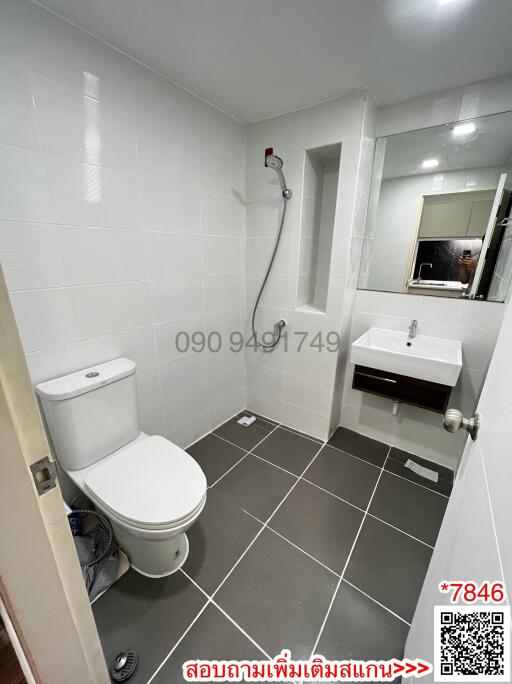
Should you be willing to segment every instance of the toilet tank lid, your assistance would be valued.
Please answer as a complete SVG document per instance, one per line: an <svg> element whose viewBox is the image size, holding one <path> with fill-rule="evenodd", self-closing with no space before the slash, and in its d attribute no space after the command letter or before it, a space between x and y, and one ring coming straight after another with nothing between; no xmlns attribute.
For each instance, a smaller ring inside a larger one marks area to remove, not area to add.
<svg viewBox="0 0 512 684"><path fill-rule="evenodd" d="M136 363L126 358L120 358L100 364L42 383L37 384L35 388L37 393L46 400L57 401L72 398L91 391L99 387L116 381L134 374L136 369Z"/></svg>

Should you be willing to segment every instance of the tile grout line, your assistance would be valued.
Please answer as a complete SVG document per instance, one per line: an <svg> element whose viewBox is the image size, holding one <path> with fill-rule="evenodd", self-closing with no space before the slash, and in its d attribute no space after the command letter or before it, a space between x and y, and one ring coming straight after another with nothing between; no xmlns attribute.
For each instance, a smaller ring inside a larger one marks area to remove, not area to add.
<svg viewBox="0 0 512 684"><path fill-rule="evenodd" d="M316 652L317 647L322 635L329 616L338 593L353 552L356 545L373 499L379 483L391 450L391 446L390 446L385 460L382 466L376 483L362 519L345 563L339 580L335 589L317 637L310 655L310 659Z"/></svg>
<svg viewBox="0 0 512 684"><path fill-rule="evenodd" d="M410 627L411 623L406 620L386 606L376 599L346 579L342 579L342 581L375 603L398 619L406 624Z"/></svg>
<svg viewBox="0 0 512 684"><path fill-rule="evenodd" d="M215 596L235 569L242 559L254 544L265 528L264 525L257 533L253 539L232 567L213 593L212 598ZM266 526L293 490L301 478L299 476L284 496L270 515L265 522ZM312 458L303 472L305 472L309 466L313 463L316 458L325 444L325 441Z"/></svg>
<svg viewBox="0 0 512 684"><path fill-rule="evenodd" d="M268 464L282 471L295 478L297 478L310 485L322 491L332 497L342 502L363 513L365 513L365 509L362 508L324 488L309 480L305 477L299 476L264 458L255 453L251 453L251 455ZM369 512L367 515L420 543L431 549L435 547L426 542L385 520ZM261 523L264 524L261 520L249 512L242 508L243 511ZM234 468L237 464L231 467Z"/></svg>
<svg viewBox="0 0 512 684"><path fill-rule="evenodd" d="M299 476L284 468L255 453L250 454L259 460L260 460L282 471L295 478L298 478Z"/></svg>
<svg viewBox="0 0 512 684"><path fill-rule="evenodd" d="M258 522L264 527L304 554L310 558L325 569L334 575L339 578L340 574L330 568L318 559L274 529L246 510L244 509L240 509L245 513L252 518Z"/></svg>
<svg viewBox="0 0 512 684"><path fill-rule="evenodd" d="M449 496L430 488L425 485L416 482L398 474L393 472L386 469L386 474L389 474L411 483L445 498L449 499ZM377 466L369 461L341 449L327 442L326 445L335 449L340 452L350 456L379 470L384 469L384 464L381 466ZM388 447L388 454L386 457L385 462L387 462L388 458L390 452L393 447L391 445L387 445Z"/></svg>
<svg viewBox="0 0 512 684"><path fill-rule="evenodd" d="M245 452L243 456L224 473L208 488L212 488L219 482L232 470L240 463L249 455L256 456L251 452L258 446L280 426L275 426L272 430L267 433L258 443L253 446L251 450ZM237 448L242 449L242 448L227 440L222 437L215 435L216 436L233 446L237 446Z"/></svg>
<svg viewBox="0 0 512 684"><path fill-rule="evenodd" d="M211 602L211 599L208 599L199 611L165 657L155 670L148 680L147 680L146 684L150 684L161 670L174 652L203 613Z"/></svg>
<svg viewBox="0 0 512 684"><path fill-rule="evenodd" d="M312 555L277 531L275 529L264 523L258 518L244 509L240 509L252 518L261 524L267 529L275 534L289 544L310 558L325 569L340 579L341 574L333 570ZM369 599L400 620L410 626L410 623L383 604L372 596L349 581L345 579L342 581L351 586Z"/></svg>
<svg viewBox="0 0 512 684"><path fill-rule="evenodd" d="M391 475L407 482L413 485L415 485L432 493L448 500L450 496L442 493L430 488L425 485L418 483L403 476L388 470L385 470L385 473Z"/></svg>
<svg viewBox="0 0 512 684"><path fill-rule="evenodd" d="M201 609L189 625L151 676L145 684L150 684L154 679L196 622L210 603L218 604L214 601L214 597L259 537L265 528L263 525L231 568ZM269 521L296 485L298 480L290 488L266 522ZM318 455L325 444L324 442L308 464L306 468L303 472L308 468ZM276 425L274 429L267 434L258 444L259 444L280 426ZM248 455L251 452L247 452L244 457ZM206 593L201 590L204 595Z"/></svg>
<svg viewBox="0 0 512 684"><path fill-rule="evenodd" d="M391 528L401 533L419 543L433 550L435 547L409 533L382 519L375 515L368 512L366 515Z"/></svg>
<svg viewBox="0 0 512 684"><path fill-rule="evenodd" d="M230 472L246 458L248 454L248 452L247 452L239 459L214 482L210 485L209 484L208 489L212 488L219 482Z"/></svg>
<svg viewBox="0 0 512 684"><path fill-rule="evenodd" d="M223 608L213 599L211 595L206 592L187 572L180 568L180 572L206 597L209 599L208 602L215 606L244 636L256 646L259 651L264 654L266 658L271 659L268 653L245 631Z"/></svg>

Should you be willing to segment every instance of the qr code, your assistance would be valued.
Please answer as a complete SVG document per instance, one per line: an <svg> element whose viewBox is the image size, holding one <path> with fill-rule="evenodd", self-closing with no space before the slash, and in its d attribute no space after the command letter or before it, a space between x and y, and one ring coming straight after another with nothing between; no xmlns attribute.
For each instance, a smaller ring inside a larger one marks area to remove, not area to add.
<svg viewBox="0 0 512 684"><path fill-rule="evenodd" d="M449 682L510 682L510 610L509 606L435 606L435 680Z"/></svg>

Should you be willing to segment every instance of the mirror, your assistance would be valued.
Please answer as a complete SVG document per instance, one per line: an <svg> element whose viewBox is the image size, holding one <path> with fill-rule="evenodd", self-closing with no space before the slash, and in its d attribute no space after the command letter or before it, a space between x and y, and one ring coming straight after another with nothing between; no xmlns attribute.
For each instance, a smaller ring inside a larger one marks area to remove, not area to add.
<svg viewBox="0 0 512 684"><path fill-rule="evenodd" d="M512 111L500 114L399 134L377 139L358 288L403 293L497 301L504 301L512 279L512 225L511 208L512 170Z"/></svg>

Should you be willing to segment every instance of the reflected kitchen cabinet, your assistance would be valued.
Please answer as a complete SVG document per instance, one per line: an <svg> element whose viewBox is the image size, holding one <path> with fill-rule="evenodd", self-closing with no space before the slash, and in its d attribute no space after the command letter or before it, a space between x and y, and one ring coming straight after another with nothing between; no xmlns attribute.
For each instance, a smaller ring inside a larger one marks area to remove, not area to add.
<svg viewBox="0 0 512 684"><path fill-rule="evenodd" d="M424 238L482 237L486 230L494 198L496 188L486 191L466 191L458 193L427 195L423 197L423 206L420 223L418 237Z"/></svg>

